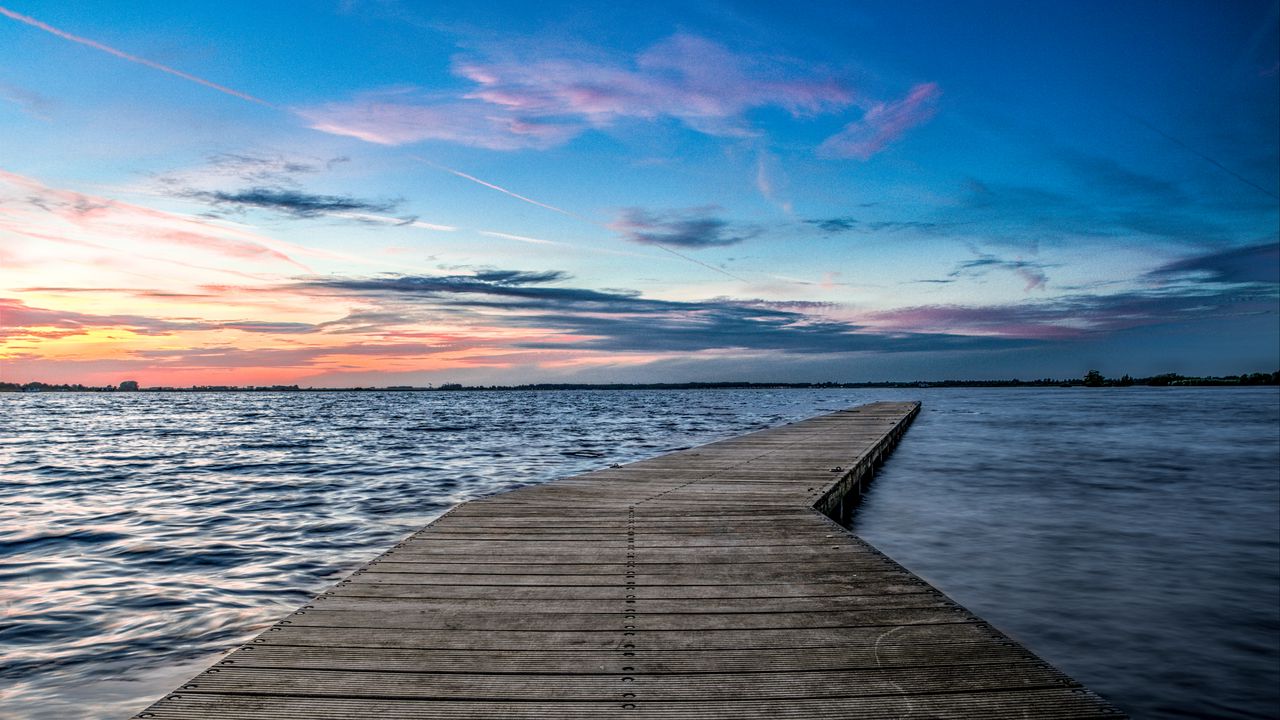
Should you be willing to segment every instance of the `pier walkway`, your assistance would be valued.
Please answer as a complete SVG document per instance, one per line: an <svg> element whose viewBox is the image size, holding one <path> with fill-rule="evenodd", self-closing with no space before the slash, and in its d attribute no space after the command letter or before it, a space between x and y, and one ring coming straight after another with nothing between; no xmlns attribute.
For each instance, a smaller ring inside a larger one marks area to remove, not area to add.
<svg viewBox="0 0 1280 720"><path fill-rule="evenodd" d="M235 719L284 720L499 718L690 718L699 720L761 718L1116 718L1121 713L831 520L847 512L862 486L917 413L919 403L875 403L654 458L464 503L411 536L138 715L159 720Z"/></svg>

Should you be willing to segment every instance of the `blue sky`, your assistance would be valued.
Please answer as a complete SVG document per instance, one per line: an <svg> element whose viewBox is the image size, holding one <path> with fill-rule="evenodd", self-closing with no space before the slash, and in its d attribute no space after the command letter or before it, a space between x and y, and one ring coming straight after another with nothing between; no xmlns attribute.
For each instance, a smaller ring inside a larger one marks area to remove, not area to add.
<svg viewBox="0 0 1280 720"><path fill-rule="evenodd" d="M1277 3L871 3L780 6L776 3L679 3L592 9L577 3L452 4L399 2L269 3L7 2L0 9L0 363L3 379L179 384L283 382L328 385L448 382L923 379L1176 372L1215 374L1274 370L1280 363L1280 321L1277 315L1280 76Z"/></svg>

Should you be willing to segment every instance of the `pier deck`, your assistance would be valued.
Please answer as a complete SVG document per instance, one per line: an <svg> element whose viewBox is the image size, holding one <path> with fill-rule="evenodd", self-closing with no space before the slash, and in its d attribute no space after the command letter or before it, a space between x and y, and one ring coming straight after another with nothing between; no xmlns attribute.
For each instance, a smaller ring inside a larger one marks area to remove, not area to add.
<svg viewBox="0 0 1280 720"><path fill-rule="evenodd" d="M137 716L159 720L242 719L281 720L507 718L1039 718L1118 717L1121 713L829 519L846 513L861 487L919 410L919 403L875 403L695 448L465 503L392 548Z"/></svg>

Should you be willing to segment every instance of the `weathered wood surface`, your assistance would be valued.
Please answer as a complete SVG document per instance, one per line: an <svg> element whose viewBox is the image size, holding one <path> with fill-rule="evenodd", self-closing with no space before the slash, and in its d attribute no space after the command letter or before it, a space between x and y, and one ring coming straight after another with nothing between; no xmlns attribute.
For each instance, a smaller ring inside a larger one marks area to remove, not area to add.
<svg viewBox="0 0 1280 720"><path fill-rule="evenodd" d="M139 715L160 720L399 718L414 720L445 718L1056 718L1119 717L1119 712L823 515L846 516L863 484L918 411L918 403L876 403L647 460L464 503L385 553Z"/></svg>

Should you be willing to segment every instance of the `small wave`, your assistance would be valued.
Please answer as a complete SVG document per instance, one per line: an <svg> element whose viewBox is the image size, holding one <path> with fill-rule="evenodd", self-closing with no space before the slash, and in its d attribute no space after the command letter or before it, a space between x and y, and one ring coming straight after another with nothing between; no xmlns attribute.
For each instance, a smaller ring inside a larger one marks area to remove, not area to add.
<svg viewBox="0 0 1280 720"><path fill-rule="evenodd" d="M23 552L59 546L108 544L129 537L118 533L87 530L75 530L70 532L60 533L42 533L10 540L0 540L0 554Z"/></svg>
<svg viewBox="0 0 1280 720"><path fill-rule="evenodd" d="M317 441L288 441L286 442L271 442L241 443L238 447L245 450L283 450L304 449L324 444Z"/></svg>

